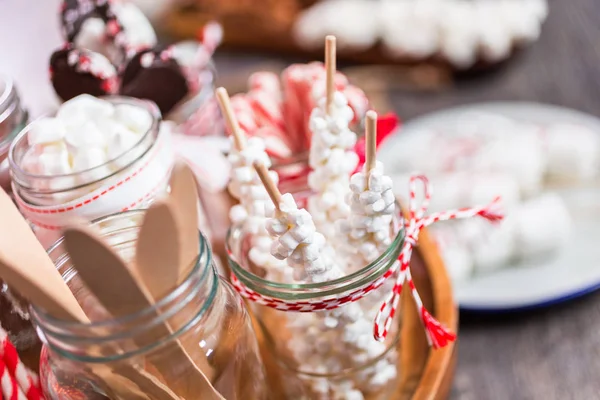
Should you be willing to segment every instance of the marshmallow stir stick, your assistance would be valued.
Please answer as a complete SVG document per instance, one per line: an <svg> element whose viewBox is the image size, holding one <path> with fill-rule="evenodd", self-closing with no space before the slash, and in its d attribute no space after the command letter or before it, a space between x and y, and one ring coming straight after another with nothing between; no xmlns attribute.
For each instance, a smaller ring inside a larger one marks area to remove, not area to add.
<svg viewBox="0 0 600 400"><path fill-rule="evenodd" d="M252 233L254 242L249 254L249 258L253 263L266 271L268 279L285 282L292 281L292 271L285 262L276 259L270 254L271 238L265 227L266 221L266 208L271 206L268 196L253 166L254 162L258 161L265 165L270 166L270 159L265 150L265 144L263 138L253 137L247 140L242 130L233 111L228 93L225 88L218 88L216 93L219 104L227 125L231 133L233 145L228 158L233 167L231 179L228 189L233 196L238 199L240 204L233 206L230 211L231 222L235 224L242 224L248 232ZM269 181L275 184L278 180L277 172L271 171Z"/></svg>
<svg viewBox="0 0 600 400"><path fill-rule="evenodd" d="M317 231L311 216L306 210L298 207L291 193L281 194L272 180L265 165L259 162L255 162L254 167L275 207L272 213L272 218L267 219L267 230L272 236L278 238L273 242L271 253L275 258L287 261L288 265L294 269L294 276L297 281L324 282L343 276L343 272L323 251L326 245L325 237Z"/></svg>
<svg viewBox="0 0 600 400"><path fill-rule="evenodd" d="M335 90L334 78L335 74L335 37L329 35L326 40L326 89L325 98L320 99L310 115L309 128L312 132L312 136L309 157L309 164L312 169L308 178L309 187L315 193L309 198L308 206L318 230L327 237L332 237L336 234L335 220L346 218L349 214L350 210L344 199L348 192L349 176L355 169L358 163L358 157L354 150L357 139L356 135L349 127L354 117L354 113L343 93Z"/></svg>
<svg viewBox="0 0 600 400"><path fill-rule="evenodd" d="M366 156L363 171L353 175L350 180L350 192L346 200L351 210L350 218L338 221L338 228L340 232L346 239L340 247L347 260L350 270L355 271L371 263L388 248L392 241L392 234L391 225L395 208L395 199L393 191L391 178L383 173L383 164L376 162L376 128L377 114L373 111L368 111L366 117Z"/></svg>

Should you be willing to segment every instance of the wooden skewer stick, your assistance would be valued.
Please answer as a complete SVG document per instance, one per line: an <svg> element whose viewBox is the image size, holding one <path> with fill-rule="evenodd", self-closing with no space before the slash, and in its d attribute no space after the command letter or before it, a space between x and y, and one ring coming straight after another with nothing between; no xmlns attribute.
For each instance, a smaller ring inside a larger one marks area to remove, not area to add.
<svg viewBox="0 0 600 400"><path fill-rule="evenodd" d="M332 35L326 36L325 49L325 57L326 79L326 110L327 114L330 114L331 107L333 102L335 90L336 57L336 37Z"/></svg>
<svg viewBox="0 0 600 400"><path fill-rule="evenodd" d="M264 186L268 193L276 208L279 209L279 205L281 201L282 196L279 190L269 175L267 169L264 164L258 162L254 162L254 167Z"/></svg>
<svg viewBox="0 0 600 400"><path fill-rule="evenodd" d="M365 172L368 177L373 168L375 168L376 162L376 152L377 130L377 112L371 110L366 113L365 124L366 133L365 154Z"/></svg>
<svg viewBox="0 0 600 400"><path fill-rule="evenodd" d="M244 150L246 143L246 139L244 134L241 130L238 122L230 102L230 98L226 89L221 87L216 90L216 94L220 107L222 113L225 119L227 125L230 131L234 138L234 143L238 151Z"/></svg>

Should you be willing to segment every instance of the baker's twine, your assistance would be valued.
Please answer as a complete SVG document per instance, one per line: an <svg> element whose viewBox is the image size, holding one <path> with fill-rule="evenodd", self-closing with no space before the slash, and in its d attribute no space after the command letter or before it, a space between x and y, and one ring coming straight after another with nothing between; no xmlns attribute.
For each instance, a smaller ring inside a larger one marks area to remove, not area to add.
<svg viewBox="0 0 600 400"><path fill-rule="evenodd" d="M3 400L45 400L40 387L37 375L26 367L19 358L17 351L13 344L11 343L5 330L0 327L0 389Z"/></svg>
<svg viewBox="0 0 600 400"><path fill-rule="evenodd" d="M413 249L417 245L420 231L424 228L438 221L445 221L455 219L462 219L480 216L492 222L497 222L503 220L503 215L499 210L500 197L496 197L489 205L472 208L465 208L435 213L425 216L431 197L432 189L426 176L422 175L411 176L409 183L408 219L405 223L405 241L399 257L400 265L400 270L391 293L386 298L375 318L374 329L374 338L379 341L384 340L388 333L398 306L403 285L408 284L413 298L418 308L425 330L429 344L435 348L440 348L445 346L456 339L456 335L437 321L426 309L414 284L409 267ZM422 183L424 198L419 208L416 198L418 180ZM387 309L389 311L383 323L381 323Z"/></svg>
<svg viewBox="0 0 600 400"><path fill-rule="evenodd" d="M391 292L382 304L374 320L374 338L378 341L383 341L387 337L398 306L403 285L408 284L412 295L419 310L429 344L435 348L440 348L445 346L456 339L456 335L444 326L431 315L424 306L412 279L409 266L413 248L418 242L419 234L422 229L438 221L469 218L479 216L493 222L497 222L503 220L503 215L499 210L500 197L495 198L489 205L472 208L465 208L435 213L425 216L431 197L432 190L428 180L425 175L413 175L409 182L408 219L404 220L405 236L404 244L398 259L382 276L365 287L357 289L343 296L314 301L284 300L263 295L254 291L241 282L232 270L231 281L236 290L244 297L252 301L281 311L302 312L312 312L335 309L348 303L357 301L382 286L385 281L399 270L396 280ZM424 199L419 208L416 197L417 189L417 181L421 181L424 194Z"/></svg>

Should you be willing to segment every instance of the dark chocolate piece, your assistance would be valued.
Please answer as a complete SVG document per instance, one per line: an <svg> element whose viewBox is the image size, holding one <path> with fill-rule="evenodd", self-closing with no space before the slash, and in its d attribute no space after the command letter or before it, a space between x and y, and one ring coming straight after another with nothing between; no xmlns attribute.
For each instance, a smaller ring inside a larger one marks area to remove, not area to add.
<svg viewBox="0 0 600 400"><path fill-rule="evenodd" d="M190 92L187 80L182 68L168 49L155 48L138 52L128 63L121 75L121 95L151 100L157 104L164 116L178 103Z"/></svg>
<svg viewBox="0 0 600 400"><path fill-rule="evenodd" d="M55 51L52 55L50 61L50 77L55 90L58 96L65 101L82 94L89 94L95 96L101 96L109 94L114 94L117 90L117 80L116 71L112 65L105 57L100 54L85 50L72 48L72 46L68 45L62 49Z"/></svg>

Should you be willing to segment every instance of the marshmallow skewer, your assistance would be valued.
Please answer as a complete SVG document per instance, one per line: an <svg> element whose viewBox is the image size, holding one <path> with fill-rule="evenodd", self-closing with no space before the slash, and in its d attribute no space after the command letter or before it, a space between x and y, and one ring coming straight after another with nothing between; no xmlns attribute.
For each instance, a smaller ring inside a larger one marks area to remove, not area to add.
<svg viewBox="0 0 600 400"><path fill-rule="evenodd" d="M376 129L377 114L373 111L368 111L366 117L366 161L362 172L355 173L350 180L350 193L345 200L351 209L350 218L339 221L337 225L340 232L346 239L341 248L341 253L347 257L350 270L354 271L363 267L372 262L387 249L392 240L391 225L395 208L395 199L392 189L392 179L384 174L383 165L376 161L375 143L377 134Z"/></svg>
<svg viewBox="0 0 600 400"><path fill-rule="evenodd" d="M233 147L228 157L233 167L229 190L231 194L239 200L240 204L233 206L230 211L230 218L233 224L243 224L246 231L253 234L253 245L249 254L250 260L257 266L262 268L266 271L268 279L287 282L292 280L292 271L285 262L276 259L269 253L272 240L265 228L266 220L266 208L270 206L267 194L253 166L254 162L258 161L265 165L270 165L270 160L265 150L265 144L262 138L254 137L247 140L237 121L226 89L220 88L215 92L227 125L232 135ZM270 177L270 183L279 179L275 172L267 173Z"/></svg>
<svg viewBox="0 0 600 400"><path fill-rule="evenodd" d="M358 163L358 157L354 151L357 138L355 133L349 127L354 117L354 113L343 93L336 91L334 86L335 64L335 37L327 37L326 44L326 68L327 74L325 98L320 99L310 115L309 128L312 132L309 160L309 164L312 169L308 177L308 184L313 193L308 202L308 206L318 230L327 237L333 237L335 233L335 222L348 216L350 211L344 199L348 191L349 176L355 170Z"/></svg>

